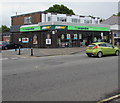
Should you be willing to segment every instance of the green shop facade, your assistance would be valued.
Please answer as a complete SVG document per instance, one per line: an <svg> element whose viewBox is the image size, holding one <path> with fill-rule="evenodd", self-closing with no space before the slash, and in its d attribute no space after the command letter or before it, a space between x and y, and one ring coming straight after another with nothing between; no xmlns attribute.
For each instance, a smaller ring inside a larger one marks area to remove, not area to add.
<svg viewBox="0 0 120 103"><path fill-rule="evenodd" d="M102 41L110 42L110 34L109 36L110 30L109 25L94 25L86 24L88 25L83 24L79 25L73 24L54 23L48 24L50 23L43 24L45 23L38 23L40 24L30 25L12 26L11 29L12 34L11 39L12 42L22 44L24 48L25 47L29 47L44 48L50 48L67 47L78 47L87 45L93 42L97 42Z"/></svg>

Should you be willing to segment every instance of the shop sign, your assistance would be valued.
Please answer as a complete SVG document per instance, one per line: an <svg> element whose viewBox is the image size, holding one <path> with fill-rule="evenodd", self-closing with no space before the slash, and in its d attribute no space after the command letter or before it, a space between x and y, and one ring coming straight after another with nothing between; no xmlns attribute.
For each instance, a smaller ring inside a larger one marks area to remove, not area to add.
<svg viewBox="0 0 120 103"><path fill-rule="evenodd" d="M66 29L66 26L55 26L55 29Z"/></svg>
<svg viewBox="0 0 120 103"><path fill-rule="evenodd" d="M79 30L92 31L109 31L109 28L105 27L96 27L84 26L68 26L68 30Z"/></svg>
<svg viewBox="0 0 120 103"><path fill-rule="evenodd" d="M69 33L68 35L67 33L67 39L70 39L71 38Z"/></svg>
<svg viewBox="0 0 120 103"><path fill-rule="evenodd" d="M52 26L42 26L42 28L41 26L42 30L51 29Z"/></svg>
<svg viewBox="0 0 120 103"><path fill-rule="evenodd" d="M67 26L57 25L49 25L45 26L41 26L41 29L44 30L51 29L49 30L60 29L67 29Z"/></svg>
<svg viewBox="0 0 120 103"><path fill-rule="evenodd" d="M22 38L22 43L28 43L29 42L29 38Z"/></svg>
<svg viewBox="0 0 120 103"><path fill-rule="evenodd" d="M117 37L117 34L114 34L114 37Z"/></svg>
<svg viewBox="0 0 120 103"><path fill-rule="evenodd" d="M31 31L36 31L41 30L40 27L41 26L34 26L30 27L22 27L20 28L20 32L24 32Z"/></svg>
<svg viewBox="0 0 120 103"><path fill-rule="evenodd" d="M77 34L74 34L74 39L77 39Z"/></svg>

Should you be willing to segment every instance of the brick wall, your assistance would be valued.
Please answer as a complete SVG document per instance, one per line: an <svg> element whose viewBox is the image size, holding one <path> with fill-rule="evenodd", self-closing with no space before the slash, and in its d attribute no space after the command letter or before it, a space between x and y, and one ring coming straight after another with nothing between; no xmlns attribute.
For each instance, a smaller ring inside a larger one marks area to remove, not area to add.
<svg viewBox="0 0 120 103"><path fill-rule="evenodd" d="M42 17L40 12L36 12L38 13L33 13L21 15L11 17L11 25L13 26L20 25L24 25L24 18L26 17L30 17L31 15L32 19L32 23L30 24L38 24L36 23L41 22Z"/></svg>

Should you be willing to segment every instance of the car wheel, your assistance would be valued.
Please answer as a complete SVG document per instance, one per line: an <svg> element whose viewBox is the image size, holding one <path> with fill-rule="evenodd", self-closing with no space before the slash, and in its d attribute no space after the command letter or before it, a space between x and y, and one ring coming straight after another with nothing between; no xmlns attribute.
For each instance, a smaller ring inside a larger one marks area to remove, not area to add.
<svg viewBox="0 0 120 103"><path fill-rule="evenodd" d="M86 55L89 57L91 57L91 55L89 54Z"/></svg>
<svg viewBox="0 0 120 103"><path fill-rule="evenodd" d="M116 56L119 56L119 52L118 49L115 53Z"/></svg>
<svg viewBox="0 0 120 103"><path fill-rule="evenodd" d="M3 48L6 50L8 50L8 47Z"/></svg>
<svg viewBox="0 0 120 103"><path fill-rule="evenodd" d="M98 52L97 55L97 57L101 58L103 55L103 53L102 52Z"/></svg>

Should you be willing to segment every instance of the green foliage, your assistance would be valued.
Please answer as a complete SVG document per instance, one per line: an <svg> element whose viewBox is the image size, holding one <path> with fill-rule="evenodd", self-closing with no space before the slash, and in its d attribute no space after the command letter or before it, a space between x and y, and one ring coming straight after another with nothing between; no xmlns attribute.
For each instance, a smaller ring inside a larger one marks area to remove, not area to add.
<svg viewBox="0 0 120 103"><path fill-rule="evenodd" d="M55 4L55 5L52 6L54 7L49 7L49 9L44 11L46 12L50 12L55 13L66 14L75 15L75 14L72 9L67 8L66 6L62 5Z"/></svg>
<svg viewBox="0 0 120 103"><path fill-rule="evenodd" d="M116 15L120 16L120 12Z"/></svg>
<svg viewBox="0 0 120 103"><path fill-rule="evenodd" d="M6 32L10 32L10 27L9 29L6 25L2 25L0 28L0 32L4 32L2 33Z"/></svg>
<svg viewBox="0 0 120 103"><path fill-rule="evenodd" d="M0 26L0 34L2 32L2 28Z"/></svg>
<svg viewBox="0 0 120 103"><path fill-rule="evenodd" d="M113 16L120 16L120 12L116 13L118 14L113 14Z"/></svg>

